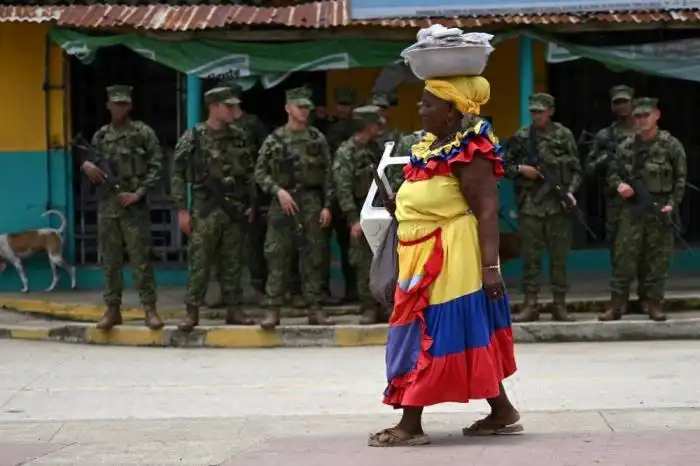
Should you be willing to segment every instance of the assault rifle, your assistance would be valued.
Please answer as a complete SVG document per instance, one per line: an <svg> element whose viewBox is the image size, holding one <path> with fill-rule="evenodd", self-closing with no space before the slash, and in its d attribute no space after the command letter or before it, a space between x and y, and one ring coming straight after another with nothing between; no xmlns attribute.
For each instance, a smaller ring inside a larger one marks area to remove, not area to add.
<svg viewBox="0 0 700 466"><path fill-rule="evenodd" d="M190 159L190 167L193 174L198 173L203 173L204 177L199 183L202 189L206 192L208 197L204 203L200 206L199 213L202 217L206 217L212 213L217 207L221 208L231 221L235 222L242 220L243 214L238 204L230 196L221 179L212 177L202 160L201 147L199 139L199 134L196 128L192 128L194 149Z"/></svg>
<svg viewBox="0 0 700 466"><path fill-rule="evenodd" d="M121 193L121 182L118 176L116 175L110 162L102 157L101 158L96 148L79 132L74 138L72 143L73 147L82 151L87 154L86 160L92 163L102 171L105 175L104 184L96 186L98 190L112 190L117 193Z"/></svg>
<svg viewBox="0 0 700 466"><path fill-rule="evenodd" d="M534 130L531 125L529 144L524 144L514 135L508 142L509 145L514 145L525 152L526 156L525 162L528 165L536 168L540 174L541 184L539 188L533 196L533 200L537 203L541 202L545 196L552 195L556 196L567 212L572 212L578 221L586 230L594 240L598 240L598 238L588 225L585 219L585 215L574 202L562 186L559 177L550 172L548 168L542 159L537 149Z"/></svg>
<svg viewBox="0 0 700 466"><path fill-rule="evenodd" d="M588 145L594 143L608 154L612 167L621 179L633 189L634 193L633 197L627 200L632 206L633 211L636 216L646 213L652 213L661 221L663 225L672 230L675 237L688 252L695 257L690 247L682 237L682 228L678 216L677 210L674 210L675 215L663 212L661 207L654 199L643 179L629 170L624 163L622 163L617 155L617 150L618 144L614 141L600 138L591 132L583 131L579 139L579 143ZM635 141L635 145L638 145L639 141L638 137Z"/></svg>

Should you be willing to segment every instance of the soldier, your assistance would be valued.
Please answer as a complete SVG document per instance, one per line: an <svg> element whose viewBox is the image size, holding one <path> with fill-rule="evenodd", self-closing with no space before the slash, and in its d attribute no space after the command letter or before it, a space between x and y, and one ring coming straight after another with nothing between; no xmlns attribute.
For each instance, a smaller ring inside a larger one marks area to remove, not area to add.
<svg viewBox="0 0 700 466"><path fill-rule="evenodd" d="M596 135L596 141L607 140L619 144L626 138L634 135L634 121L632 117L632 109L631 102L633 95L633 89L627 86L619 85L610 89L611 107L616 119L611 125L598 131ZM605 227L606 231L606 240L610 249L612 270L616 267L613 261L615 240L618 229L619 219L623 201L615 189L605 189L606 201L605 205L606 217ZM604 151L599 143L594 142L590 150L585 174L591 176L607 165L609 155Z"/></svg>
<svg viewBox="0 0 700 466"><path fill-rule="evenodd" d="M249 227L246 236L246 262L250 275L252 287L259 293L264 293L267 270L263 249L265 233L265 217L271 199L258 189L257 198L257 204L253 222ZM230 87L235 96L231 101L236 103L232 104L234 115L234 124L246 131L254 149L254 156L257 157L258 151L268 134L267 128L258 116L244 111L240 106L242 99L243 89L235 82L221 83L216 87ZM221 283L219 275L219 265L217 260L212 269L211 278ZM212 308L224 307L223 297L221 293L219 299L208 306Z"/></svg>
<svg viewBox="0 0 700 466"><path fill-rule="evenodd" d="M179 221L181 229L190 236L188 255L188 279L185 301L187 316L178 326L180 330L190 332L199 324L199 309L203 302L209 281L209 275L215 260L219 259L222 294L227 311L226 323L230 325L252 325L253 321L247 317L241 308L242 300L241 277L245 261L244 246L246 224L253 221L256 190L252 176L255 153L246 131L232 124L238 99L231 87L216 87L205 93L205 103L208 108L208 119L185 132L178 141L175 151L171 191L179 210ZM188 209L186 191L187 183L192 183L193 197L192 215Z"/></svg>
<svg viewBox="0 0 700 466"><path fill-rule="evenodd" d="M143 122L131 120L129 116L132 108L131 86L115 85L107 88L107 107L111 116L111 123L100 128L92 138L92 154L97 158L83 163L82 170L92 183L98 185L104 184L107 177L105 171L108 167L119 178L119 186L99 190L98 213L98 249L104 275L104 300L108 309L96 327L102 330L109 330L116 325L123 324L120 310L123 288L123 258L125 245L132 265L135 287L145 311L145 325L152 330L160 330L164 325L156 311L157 298L154 271L150 262L151 248L150 215L147 194L159 181L162 171L162 153L155 131Z"/></svg>
<svg viewBox="0 0 700 466"><path fill-rule="evenodd" d="M625 139L618 148L617 161L634 177L642 180L651 194L653 202L652 206L634 205L632 201L638 201L629 180L622 177L620 168L608 163L608 182L625 201L622 206L618 233L616 239L614 260L616 264L611 282L611 299L607 310L599 318L603 320L617 320L621 318L627 303L630 286L635 276L639 276L649 318L657 322L667 320L662 305L668 273L672 259L674 238L672 229L661 221L660 215L674 216L683 198L687 173L686 154L681 143L667 131L658 129L660 113L657 107L657 99L643 97L633 100L633 110L637 136Z"/></svg>
<svg viewBox="0 0 700 466"><path fill-rule="evenodd" d="M539 292L542 255L546 247L550 256L550 277L553 300L552 316L554 320L572 321L573 317L567 312L565 299L568 288L566 272L567 255L571 248L573 229L571 217L562 204L560 199L553 190L542 192L541 174L536 167L539 158L549 171L559 177L560 184L575 206L576 202L574 195L582 181L577 144L571 131L559 123L551 121L555 104L554 96L537 92L529 97L529 108L534 123L517 131L506 155L506 176L515 180L515 192L519 213L519 233L522 240L524 304L522 311L513 317L515 322L536 321L539 317L539 308L537 304L537 296Z"/></svg>
<svg viewBox="0 0 700 466"><path fill-rule="evenodd" d="M265 238L265 227L264 216L270 203L269 197L258 191L256 211L253 222L249 227L246 237L246 262L250 276L250 283L253 288L260 293L265 293L265 280L267 276L267 266L263 249L263 240L258 238ZM248 137L253 145L256 157L260 148L267 135L267 128L257 115L245 112L240 106L243 95L243 88L235 82L222 82L215 87L229 87L236 97L230 100L239 102L231 105L235 116L233 123L248 133ZM219 263L215 261L209 277L211 281L217 281L221 289L221 280L219 276ZM223 296L220 290L218 299L213 300L207 307L214 308L220 308L225 307Z"/></svg>
<svg viewBox="0 0 700 466"><path fill-rule="evenodd" d="M262 295L265 291L265 282L267 278L267 266L264 251L264 240L266 228L266 215L271 201L270 197L261 191L256 184L257 194L257 208L253 222L250 226L246 236L247 264L250 274L252 287ZM257 115L245 112L241 109L240 104L235 104L234 109L234 123L247 131L253 146L255 161L263 142L269 133L266 126ZM233 88L238 99L242 100L242 88L236 84Z"/></svg>
<svg viewBox="0 0 700 466"><path fill-rule="evenodd" d="M392 157L398 157L411 156L411 147L420 140L423 131L416 131L407 134L401 137L392 153ZM392 189L396 193L400 187L404 180L403 171L403 165L393 165L388 167L387 168L386 175ZM383 154L384 146L379 146Z"/></svg>
<svg viewBox="0 0 700 466"><path fill-rule="evenodd" d="M317 104L315 107L314 112L310 118L310 123L318 129L324 134L327 134L328 127L332 122L328 109L325 104Z"/></svg>
<svg viewBox="0 0 700 466"><path fill-rule="evenodd" d="M341 86L336 88L334 93L335 101L333 120L329 125L326 134L327 141L332 155L334 155L340 145L353 136L354 132L354 125L351 113L356 99L356 89L352 87Z"/></svg>
<svg viewBox="0 0 700 466"><path fill-rule="evenodd" d="M370 104L380 107L380 114L386 122L382 128L382 132L378 139L379 146L383 148L386 142L391 141L399 142L402 135L399 131L388 126L388 120L390 111L393 106L395 106L396 102L395 96L384 94L374 94L371 99Z"/></svg>
<svg viewBox="0 0 700 466"><path fill-rule="evenodd" d="M351 111L356 98L356 88L342 86L335 89L335 119L328 127L326 134L332 158L341 144L353 136L355 128L355 124L351 115ZM337 202L333 202L332 211L332 228L328 230L329 238L331 233L335 232L340 252L341 268L345 282L345 301L352 302L357 300L357 283L355 270L349 261L350 235L347 223ZM324 292L328 305L338 304L330 297L330 249L325 256L324 275Z"/></svg>
<svg viewBox="0 0 700 466"><path fill-rule="evenodd" d="M310 325L329 325L333 323L326 315L321 305L322 297L324 256L328 247L328 238L324 229L329 227L331 222L330 208L333 200L331 157L326 139L317 129L308 125L309 114L313 106L308 88L298 88L287 91L285 109L288 116L287 124L274 130L266 139L260 151L255 170L255 180L263 191L274 196L270 207L265 244L265 252L268 263L268 275L264 305L268 309L261 325L262 329L272 329L279 325L280 317L279 311L290 282L290 259L295 246L299 252L299 261L304 299L308 306L308 321Z"/></svg>
<svg viewBox="0 0 700 466"><path fill-rule="evenodd" d="M380 320L381 307L372 296L369 287L369 273L373 254L361 229L359 214L373 180L373 168L379 163L382 153L376 141L384 120L379 114L379 106L365 106L354 109L352 116L356 130L353 136L341 145L337 151L334 160L333 171L337 200L350 229L351 245L349 255L351 263L355 268L357 279L357 293L363 314L361 325L376 324Z"/></svg>

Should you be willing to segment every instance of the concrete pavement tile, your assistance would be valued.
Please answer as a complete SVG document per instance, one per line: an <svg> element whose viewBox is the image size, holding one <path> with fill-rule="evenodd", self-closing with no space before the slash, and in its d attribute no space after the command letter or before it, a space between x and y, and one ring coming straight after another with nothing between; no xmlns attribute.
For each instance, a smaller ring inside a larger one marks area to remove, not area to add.
<svg viewBox="0 0 700 466"><path fill-rule="evenodd" d="M23 465L32 460L43 456L59 449L63 448L63 445L46 443L13 443L5 442L3 437L3 442L0 442L0 466L18 466Z"/></svg>
<svg viewBox="0 0 700 466"><path fill-rule="evenodd" d="M2 414L5 410L5 405L19 392L19 388L17 389L0 389L0 409L0 421L2 421Z"/></svg>
<svg viewBox="0 0 700 466"><path fill-rule="evenodd" d="M627 431L650 430L648 431L661 430L687 430L700 429L700 409L681 408L683 409L656 409L634 410L610 410L602 411L601 414L613 430L622 432Z"/></svg>
<svg viewBox="0 0 700 466"><path fill-rule="evenodd" d="M55 441L54 437L63 424L60 422L0 422L0 440L8 442L44 442ZM3 418L0 415L0 420ZM64 443L71 443L69 442L61 442Z"/></svg>
<svg viewBox="0 0 700 466"><path fill-rule="evenodd" d="M156 442L181 441L232 441L238 439L242 432L247 421L243 418L213 418L209 419L130 420L86 421L67 421L52 441L68 443L74 442L91 443L112 443L117 439L125 443Z"/></svg>
<svg viewBox="0 0 700 466"><path fill-rule="evenodd" d="M700 448L696 432L676 432L623 434L619 433L563 434L541 434L475 438L439 435L434 436L432 445L410 448L397 448L377 449L366 447L366 438L352 437L277 439L262 443L228 460L224 466L324 466L330 464L337 466L383 466L389 464L399 464L403 466L423 466L428 463L434 466L470 465L513 466L581 466L605 464L619 466L676 466L680 464L696 464Z"/></svg>
<svg viewBox="0 0 700 466"><path fill-rule="evenodd" d="M397 414L344 416L295 416L251 418L241 429L241 436L250 437L306 437L350 434L362 436L395 425L401 416ZM569 411L565 412L544 412L522 413L521 422L528 433L589 432L609 432L610 428L603 417L596 411ZM460 433L462 428L485 416L487 412L477 413L472 412L452 413L433 413L427 410L424 417L424 427L427 432L445 432Z"/></svg>
<svg viewBox="0 0 700 466"><path fill-rule="evenodd" d="M256 443L251 439L226 441L187 441L127 443L93 443L72 445L54 453L42 457L32 462L31 466L54 466L58 465L81 466L98 466L103 465L118 466L217 466L233 456L250 448Z"/></svg>

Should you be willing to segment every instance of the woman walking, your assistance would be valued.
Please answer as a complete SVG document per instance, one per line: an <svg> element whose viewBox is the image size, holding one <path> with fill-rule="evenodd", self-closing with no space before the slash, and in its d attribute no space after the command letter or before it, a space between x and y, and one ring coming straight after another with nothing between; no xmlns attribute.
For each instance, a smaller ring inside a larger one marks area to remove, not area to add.
<svg viewBox="0 0 700 466"><path fill-rule="evenodd" d="M501 382L516 371L509 303L500 274L499 253L499 198L497 182L504 172L500 156L501 149L486 120L462 130L464 116L477 115L489 98L491 85L479 75L426 80L419 113L426 136L412 148L410 162L404 170L405 180L397 194L395 206L390 209L398 222L399 275L386 352L388 386L384 394L384 403L404 411L398 425L371 435L368 444L375 447L426 445L430 440L423 430L421 419L424 407L447 402L465 403L477 399L486 399L491 407L490 415L463 429L463 435L486 435L520 432L519 413L511 404Z"/></svg>

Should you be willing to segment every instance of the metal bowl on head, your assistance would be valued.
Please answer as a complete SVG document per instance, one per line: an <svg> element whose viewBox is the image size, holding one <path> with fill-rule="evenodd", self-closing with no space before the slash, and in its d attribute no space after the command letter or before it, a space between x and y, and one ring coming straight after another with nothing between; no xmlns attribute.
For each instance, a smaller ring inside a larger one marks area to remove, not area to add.
<svg viewBox="0 0 700 466"><path fill-rule="evenodd" d="M416 77L423 80L442 77L459 76L476 76L481 75L486 67L488 59L494 49L489 45L465 45L454 47L443 47L415 48L404 51L402 55Z"/></svg>

